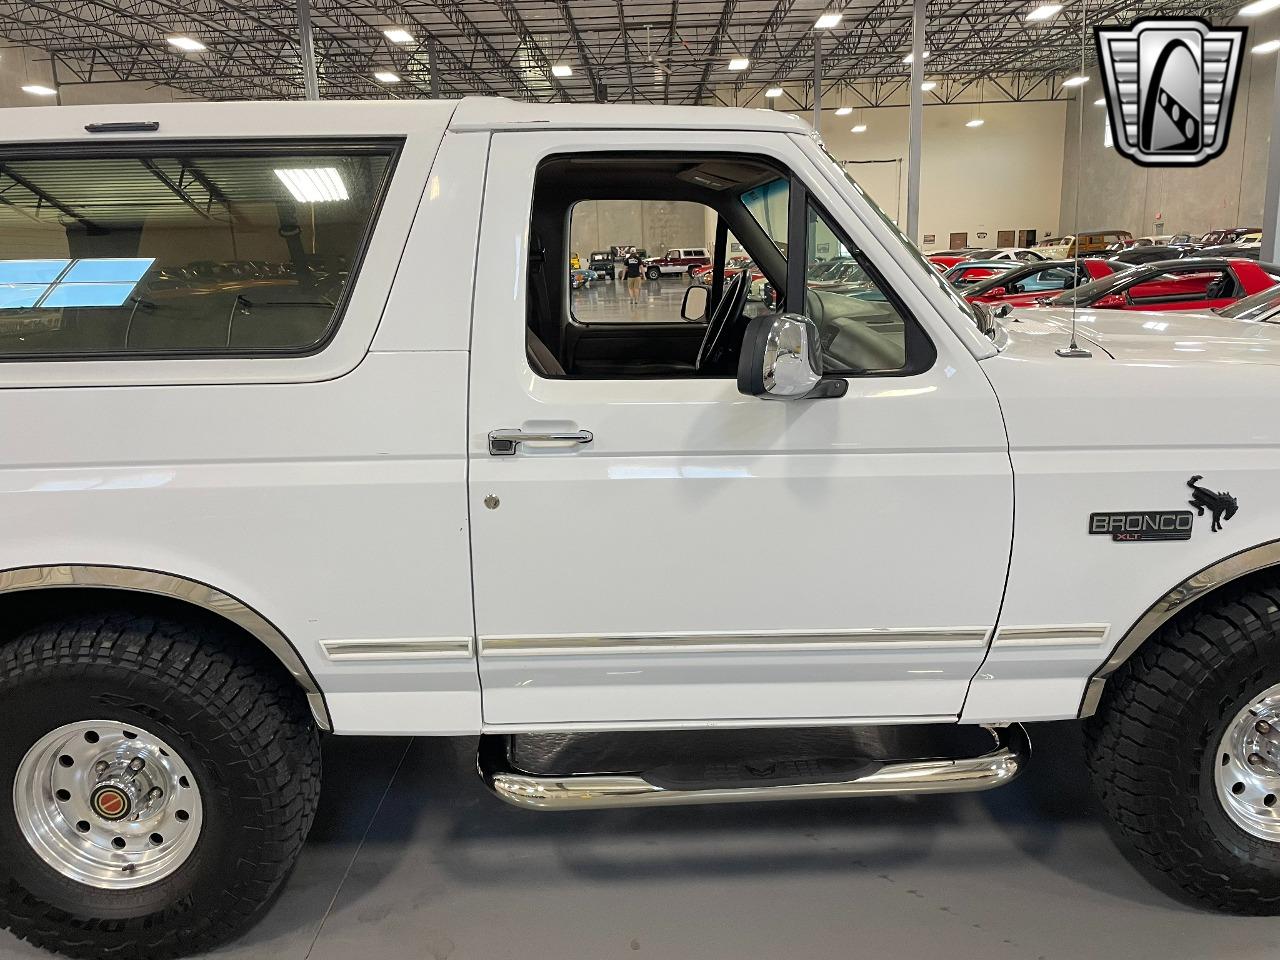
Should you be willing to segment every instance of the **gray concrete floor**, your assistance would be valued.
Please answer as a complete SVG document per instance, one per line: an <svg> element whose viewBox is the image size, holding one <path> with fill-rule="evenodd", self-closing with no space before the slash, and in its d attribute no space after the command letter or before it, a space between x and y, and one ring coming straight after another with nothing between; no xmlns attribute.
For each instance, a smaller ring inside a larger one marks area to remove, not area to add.
<svg viewBox="0 0 1280 960"><path fill-rule="evenodd" d="M1116 851L1092 811L1074 724L1045 724L1029 728L1037 752L1022 779L998 791L977 795L545 814L510 809L485 791L474 772L474 740L330 738L325 743L325 785L318 820L293 876L267 917L215 958L492 960L638 958L670 960L972 958L976 960L1275 958L1280 920L1216 916L1179 905L1148 885ZM0 939L0 960L48 956L11 939Z"/></svg>

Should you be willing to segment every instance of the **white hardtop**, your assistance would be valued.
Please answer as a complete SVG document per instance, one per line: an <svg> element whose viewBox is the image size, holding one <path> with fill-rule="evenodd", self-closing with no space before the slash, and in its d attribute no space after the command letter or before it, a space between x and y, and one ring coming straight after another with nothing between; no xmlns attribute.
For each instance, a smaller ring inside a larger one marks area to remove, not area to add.
<svg viewBox="0 0 1280 960"><path fill-rule="evenodd" d="M650 128L765 131L807 133L810 125L793 115L773 110L614 104L526 103L495 97L473 97L449 100L351 101L247 101L21 107L0 109L0 142L27 142L198 139L260 137L410 136L427 133L439 135L446 128L457 131L512 129ZM89 132L89 125L158 122L155 131Z"/></svg>

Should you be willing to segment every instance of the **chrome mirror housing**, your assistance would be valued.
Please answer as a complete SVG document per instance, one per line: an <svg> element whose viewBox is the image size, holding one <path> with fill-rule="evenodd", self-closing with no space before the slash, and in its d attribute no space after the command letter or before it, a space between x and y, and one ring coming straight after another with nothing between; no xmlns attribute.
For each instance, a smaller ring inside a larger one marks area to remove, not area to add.
<svg viewBox="0 0 1280 960"><path fill-rule="evenodd" d="M822 353L816 324L808 317L793 313L762 315L752 319L747 326L739 359L738 374L738 390L747 395L780 400L841 396L847 391L847 381L837 378L823 379Z"/></svg>

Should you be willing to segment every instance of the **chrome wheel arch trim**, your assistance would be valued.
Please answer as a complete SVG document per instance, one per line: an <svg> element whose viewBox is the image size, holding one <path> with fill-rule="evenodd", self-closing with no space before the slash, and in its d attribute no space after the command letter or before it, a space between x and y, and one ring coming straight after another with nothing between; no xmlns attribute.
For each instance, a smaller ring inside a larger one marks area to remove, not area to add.
<svg viewBox="0 0 1280 960"><path fill-rule="evenodd" d="M106 565L66 564L22 567L0 570L0 596L20 592L71 587L113 589L160 596L183 601L213 613L243 629L262 644L286 669L304 691L316 723L322 730L329 731L332 727L323 694L307 666L291 643L268 619L235 597L203 582L151 569Z"/></svg>
<svg viewBox="0 0 1280 960"><path fill-rule="evenodd" d="M1206 566L1171 589L1147 609L1122 637L1102 666L1093 673L1086 685L1078 715L1082 718L1090 716L1096 711L1109 676L1133 655L1138 648L1178 613L1217 589L1250 574L1280 565L1280 540L1273 540L1240 551Z"/></svg>

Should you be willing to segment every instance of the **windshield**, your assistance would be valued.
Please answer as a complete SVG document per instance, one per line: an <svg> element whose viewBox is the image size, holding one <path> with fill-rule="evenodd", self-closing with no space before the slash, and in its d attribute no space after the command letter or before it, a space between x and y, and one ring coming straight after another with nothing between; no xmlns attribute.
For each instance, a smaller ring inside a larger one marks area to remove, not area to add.
<svg viewBox="0 0 1280 960"><path fill-rule="evenodd" d="M1239 300L1232 304L1217 311L1222 316L1234 319L1250 321L1272 321L1272 315L1280 310L1280 284Z"/></svg>
<svg viewBox="0 0 1280 960"><path fill-rule="evenodd" d="M955 290L903 232L893 220L887 216L832 154L828 150L820 138L813 137L814 142L834 167L841 172L847 181L887 228L892 236L896 238L903 248L921 267L923 271L967 318L982 330L982 325L972 305Z"/></svg>
<svg viewBox="0 0 1280 960"><path fill-rule="evenodd" d="M1073 289L1068 290L1052 298L1048 303L1053 306L1061 306L1084 305L1090 303L1114 289L1126 283L1133 271L1131 267L1127 270L1122 270L1103 278L1085 283Z"/></svg>

